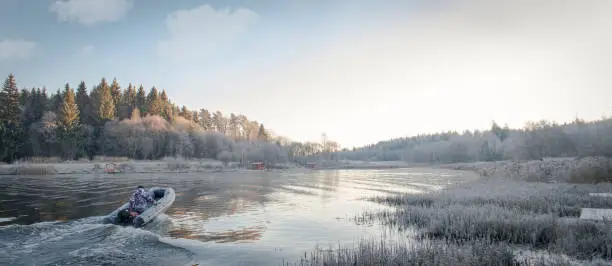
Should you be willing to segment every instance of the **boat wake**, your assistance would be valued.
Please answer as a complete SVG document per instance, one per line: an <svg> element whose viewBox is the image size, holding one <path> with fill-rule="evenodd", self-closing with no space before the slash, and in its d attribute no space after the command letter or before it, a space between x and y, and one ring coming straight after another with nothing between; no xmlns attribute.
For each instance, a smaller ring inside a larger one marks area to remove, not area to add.
<svg viewBox="0 0 612 266"><path fill-rule="evenodd" d="M93 265L184 265L192 260L192 253L188 250L169 244L167 240L162 241L164 232L172 225L171 219L165 215L160 215L157 219L141 229L102 223L103 217L89 217L72 221L60 222L44 222L28 225L10 225L0 227L0 265L72 265L76 264Z"/></svg>

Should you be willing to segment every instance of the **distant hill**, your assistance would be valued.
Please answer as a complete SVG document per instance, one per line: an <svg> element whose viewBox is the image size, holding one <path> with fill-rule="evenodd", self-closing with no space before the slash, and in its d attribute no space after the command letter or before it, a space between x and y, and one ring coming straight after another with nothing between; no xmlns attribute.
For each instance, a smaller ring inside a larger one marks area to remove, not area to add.
<svg viewBox="0 0 612 266"><path fill-rule="evenodd" d="M363 147L357 148L352 151L343 151L336 154L339 159L384 161L399 160L418 163L447 163L504 160L508 159L529 160L547 157L604 156L612 156L612 119L604 118L604 119L588 122L578 119L569 123L559 124L547 121L531 122L523 129L515 129L503 128L494 123L490 130L483 131L447 132L392 139Z"/></svg>

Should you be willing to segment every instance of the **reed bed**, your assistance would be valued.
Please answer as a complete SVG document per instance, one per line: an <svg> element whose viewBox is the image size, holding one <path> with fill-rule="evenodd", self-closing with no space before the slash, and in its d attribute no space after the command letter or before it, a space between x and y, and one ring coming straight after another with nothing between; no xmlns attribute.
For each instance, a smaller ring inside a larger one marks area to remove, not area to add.
<svg viewBox="0 0 612 266"><path fill-rule="evenodd" d="M476 241L461 245L436 241L424 241L414 244L407 242L398 242L383 240L363 240L355 247L340 247L324 249L318 248L309 253L305 253L303 257L293 262L285 263L285 265L317 266L322 265L334 266L339 265L459 265L511 266L518 265L574 265L571 260L560 257L553 257L541 254L529 257L521 256L513 251L508 245L500 244L491 244L485 241Z"/></svg>
<svg viewBox="0 0 612 266"><path fill-rule="evenodd" d="M552 184L504 181L496 180L468 184L442 191L429 194L380 197L371 200L397 206L397 210L363 214L355 218L358 222L379 221L400 230L415 228L419 229L419 239L439 239L449 242L461 244L476 241L485 241L489 243L504 243L512 245L525 245L533 249L538 249L556 253L565 254L574 258L584 260L593 258L612 259L612 224L578 219L580 208L586 207L595 208L612 208L612 197L592 197L587 193L612 191L612 184L586 185Z"/></svg>
<svg viewBox="0 0 612 266"><path fill-rule="evenodd" d="M355 223L382 223L399 232L406 231L417 232L412 234L407 234L403 243L380 240L362 240L354 247L347 248L341 247L314 250L290 265L610 265L612 261L612 224L607 222L588 221L578 219L581 208L612 208L612 197L591 197L588 193L612 191L612 183L583 184L528 182L494 178L480 180L425 194L406 194L372 198L368 200L388 205L395 206L395 210L365 212L354 217ZM525 250L533 256L524 256Z"/></svg>

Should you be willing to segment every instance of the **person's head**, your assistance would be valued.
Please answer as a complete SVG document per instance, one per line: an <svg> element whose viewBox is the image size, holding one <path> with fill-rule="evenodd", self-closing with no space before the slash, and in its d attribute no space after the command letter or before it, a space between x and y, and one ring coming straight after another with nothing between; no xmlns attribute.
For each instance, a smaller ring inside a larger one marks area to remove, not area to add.
<svg viewBox="0 0 612 266"><path fill-rule="evenodd" d="M141 189L141 188L144 189L144 186L140 185L136 188Z"/></svg>

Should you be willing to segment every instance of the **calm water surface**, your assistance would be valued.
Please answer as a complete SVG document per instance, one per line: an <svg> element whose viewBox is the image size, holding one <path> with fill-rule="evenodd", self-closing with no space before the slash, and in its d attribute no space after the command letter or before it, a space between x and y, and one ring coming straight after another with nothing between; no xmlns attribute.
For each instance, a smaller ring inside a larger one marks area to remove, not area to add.
<svg viewBox="0 0 612 266"><path fill-rule="evenodd" d="M293 262L317 246L326 247L356 243L359 239L387 235L387 230L378 224L358 225L351 221L353 217L364 211L388 208L381 205L365 201L365 197L403 193L421 193L439 189L474 178L471 174L446 170L422 169L397 169L393 170L338 170L316 171L300 170L278 171L253 171L216 173L87 175L29 176L0 176L0 265L193 265L280 265L285 261ZM175 202L166 213L142 229L101 224L102 217L124 203L137 185L173 187L177 194Z"/></svg>

